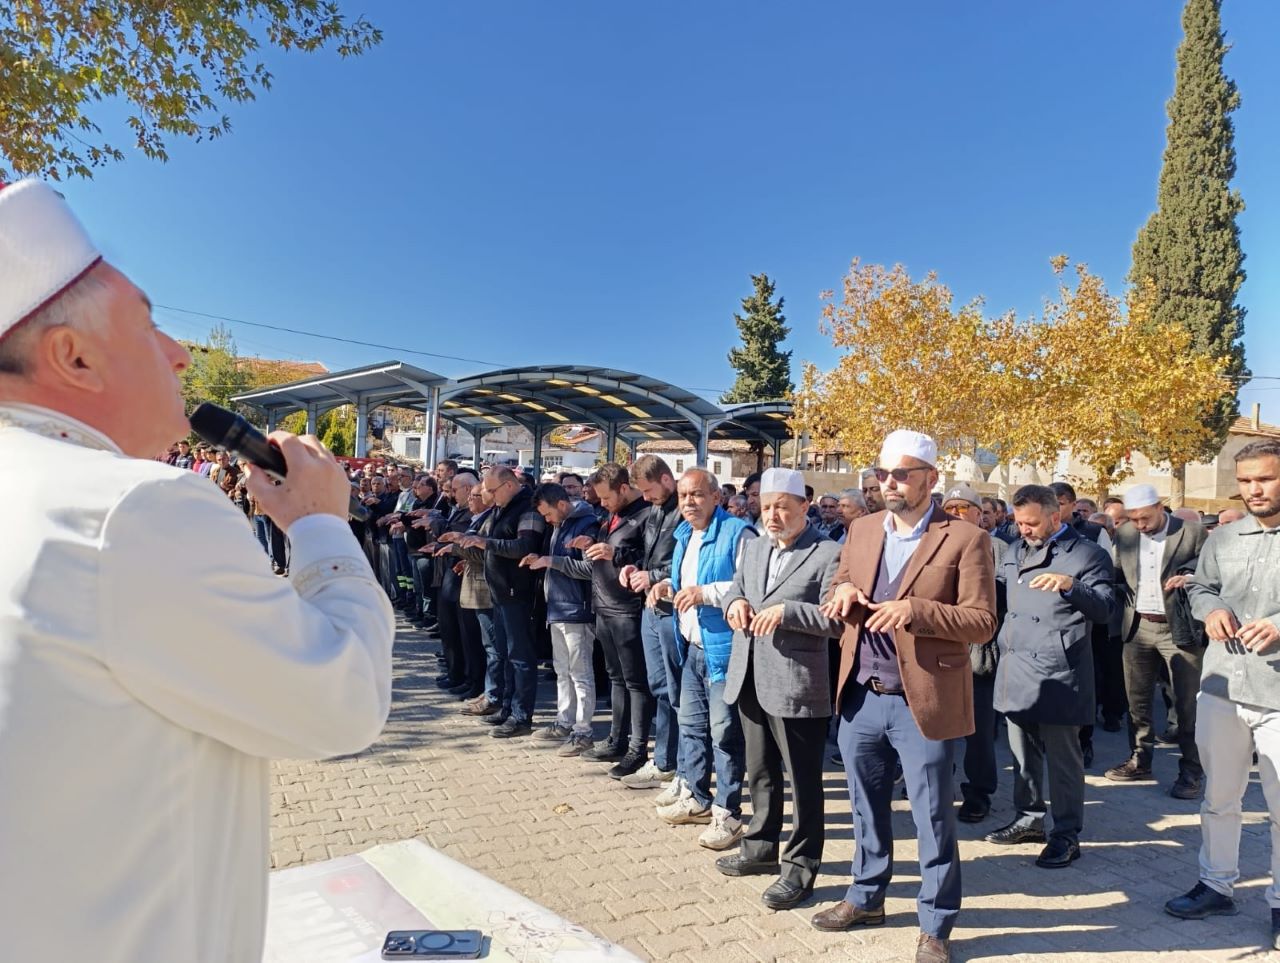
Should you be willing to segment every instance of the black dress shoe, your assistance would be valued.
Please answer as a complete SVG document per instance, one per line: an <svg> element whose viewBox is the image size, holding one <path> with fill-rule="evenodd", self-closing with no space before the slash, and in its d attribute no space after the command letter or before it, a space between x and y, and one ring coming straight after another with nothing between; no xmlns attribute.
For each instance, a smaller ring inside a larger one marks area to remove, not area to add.
<svg viewBox="0 0 1280 963"><path fill-rule="evenodd" d="M1109 732L1117 732L1121 731L1122 725L1121 720L1118 718L1104 716L1102 723L1103 730Z"/></svg>
<svg viewBox="0 0 1280 963"><path fill-rule="evenodd" d="M762 896L762 902L769 908L775 910L782 910L791 908L799 904L811 896L813 892L813 884L803 887L793 881L783 878L779 878L765 890Z"/></svg>
<svg viewBox="0 0 1280 963"><path fill-rule="evenodd" d="M989 813L989 805L978 800L966 799L958 810L957 817L960 821L968 823L978 823L985 819Z"/></svg>
<svg viewBox="0 0 1280 963"><path fill-rule="evenodd" d="M508 720L510 716L509 710L500 710L490 715L482 717L480 721L484 724L494 726L499 726L505 724Z"/></svg>
<svg viewBox="0 0 1280 963"><path fill-rule="evenodd" d="M1046 839L1042 824L1037 823L1029 824L1016 821L988 834L984 838L986 842L1003 845L1014 845L1024 843L1044 843Z"/></svg>
<svg viewBox="0 0 1280 963"><path fill-rule="evenodd" d="M472 687L470 683L464 680L463 681L454 686L453 686L446 690L450 694L457 696L472 692Z"/></svg>
<svg viewBox="0 0 1280 963"><path fill-rule="evenodd" d="M1165 909L1169 914L1182 919L1200 920L1215 915L1233 916L1238 914L1239 908L1234 900L1209 888L1202 882L1198 882L1189 892L1166 902ZM1275 921L1275 915L1273 910L1273 929Z"/></svg>
<svg viewBox="0 0 1280 963"><path fill-rule="evenodd" d="M754 875L773 875L779 873L780 865L776 858L769 860L754 859L738 853L719 857L715 862L716 868L723 875L736 877Z"/></svg>
<svg viewBox="0 0 1280 963"><path fill-rule="evenodd" d="M1049 841L1036 860L1036 865L1045 868L1064 868L1068 866L1075 860L1080 858L1081 853L1077 841L1056 837Z"/></svg>

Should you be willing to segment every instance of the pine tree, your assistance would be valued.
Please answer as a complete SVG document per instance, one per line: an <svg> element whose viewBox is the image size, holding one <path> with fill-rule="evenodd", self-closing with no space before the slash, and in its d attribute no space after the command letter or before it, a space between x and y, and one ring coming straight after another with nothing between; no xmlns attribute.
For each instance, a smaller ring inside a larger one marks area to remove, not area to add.
<svg viewBox="0 0 1280 963"><path fill-rule="evenodd" d="M742 300L743 314L734 316L743 344L729 351L728 360L738 373L734 386L720 398L722 403L739 403L783 399L793 390L790 372L791 351L780 351L778 345L790 334L782 310L784 300L781 296L774 302L775 286L765 274L751 276L754 287L754 294Z"/></svg>
<svg viewBox="0 0 1280 963"><path fill-rule="evenodd" d="M1180 323L1191 333L1193 350L1227 360L1225 375L1237 386L1245 373L1243 334L1245 309L1235 301L1245 275L1236 216L1245 208L1240 194L1229 187L1236 170L1233 124L1229 116L1241 103L1236 86L1224 73L1225 45L1220 16L1221 0L1188 0L1183 13L1184 38L1178 50L1174 92L1168 104L1167 142L1158 184L1157 208L1136 237L1130 280L1152 298L1152 323ZM1199 457L1211 458L1219 451L1239 410L1234 388L1222 397L1207 418L1214 430ZM1184 488L1184 465L1174 463L1172 500L1179 504ZM1147 455L1159 459L1166 455L1154 450Z"/></svg>

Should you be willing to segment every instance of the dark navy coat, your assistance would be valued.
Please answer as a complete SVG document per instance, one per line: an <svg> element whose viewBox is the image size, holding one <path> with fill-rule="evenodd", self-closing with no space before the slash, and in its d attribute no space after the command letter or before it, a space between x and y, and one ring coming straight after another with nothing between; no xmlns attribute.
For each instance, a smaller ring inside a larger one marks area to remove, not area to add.
<svg viewBox="0 0 1280 963"><path fill-rule="evenodd" d="M995 709L1023 722L1080 726L1093 724L1096 711L1091 635L1094 623L1108 624L1114 607L1113 566L1109 553L1068 527L1038 549L1033 549L1022 539L1011 545L996 573L997 584L1003 583L1008 609L998 638L999 658L995 686ZM1072 576L1073 586L1067 593L1029 588L1032 579L1045 572Z"/></svg>

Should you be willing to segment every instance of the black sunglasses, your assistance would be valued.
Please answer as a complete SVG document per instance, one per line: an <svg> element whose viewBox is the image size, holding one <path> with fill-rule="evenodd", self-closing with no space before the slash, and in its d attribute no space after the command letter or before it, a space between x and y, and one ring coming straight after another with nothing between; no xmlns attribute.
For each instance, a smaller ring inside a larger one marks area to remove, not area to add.
<svg viewBox="0 0 1280 963"><path fill-rule="evenodd" d="M895 482L902 483L907 481L911 472L920 471L929 471L929 467L915 467L911 468L897 468L890 470L879 468L874 468L874 473L877 480L883 483L892 477Z"/></svg>

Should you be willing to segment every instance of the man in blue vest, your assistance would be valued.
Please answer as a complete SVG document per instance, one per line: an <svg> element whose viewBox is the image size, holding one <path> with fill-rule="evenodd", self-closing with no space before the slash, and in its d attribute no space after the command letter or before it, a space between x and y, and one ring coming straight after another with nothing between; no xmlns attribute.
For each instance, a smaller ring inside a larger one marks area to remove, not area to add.
<svg viewBox="0 0 1280 963"><path fill-rule="evenodd" d="M746 521L729 515L720 505L719 485L714 475L699 467L685 472L676 487L682 521L676 528L670 577L658 583L649 594L649 604L670 600L677 614L674 627L677 658L683 663L678 717L682 771L659 800L658 816L672 825L710 823L698 839L701 846L722 851L737 842L743 831L740 809L745 760L743 738L737 712L723 697L733 634L718 604L731 586L744 542L756 534ZM713 764L716 778L714 802L710 791Z"/></svg>

